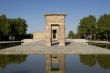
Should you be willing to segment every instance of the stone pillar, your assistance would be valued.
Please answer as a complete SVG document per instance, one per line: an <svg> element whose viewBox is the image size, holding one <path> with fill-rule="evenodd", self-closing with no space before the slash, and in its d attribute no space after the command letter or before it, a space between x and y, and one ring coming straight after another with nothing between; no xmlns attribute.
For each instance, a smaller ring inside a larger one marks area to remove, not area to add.
<svg viewBox="0 0 110 73"><path fill-rule="evenodd" d="M57 42L59 42L59 25L57 31L57 32L56 36L57 34Z"/></svg>
<svg viewBox="0 0 110 73"><path fill-rule="evenodd" d="M50 26L46 26L45 36L46 46L50 46L49 47L51 46L51 27Z"/></svg>
<svg viewBox="0 0 110 73"><path fill-rule="evenodd" d="M63 28L65 28L63 24L61 27L60 25L60 29L59 40L59 46L65 46L65 29Z"/></svg>

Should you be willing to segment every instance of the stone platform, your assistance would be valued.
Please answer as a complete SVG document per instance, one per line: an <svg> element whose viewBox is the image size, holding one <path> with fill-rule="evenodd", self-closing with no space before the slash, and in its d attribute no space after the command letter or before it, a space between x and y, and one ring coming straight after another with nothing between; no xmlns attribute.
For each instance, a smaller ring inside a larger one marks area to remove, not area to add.
<svg viewBox="0 0 110 73"><path fill-rule="evenodd" d="M66 46L62 47L58 46L59 45L54 45L50 47L46 47L44 43L46 42L40 41L39 42L35 42L27 44L24 44L17 46L4 49L2 49L0 50L0 54L12 54L10 55L15 54L21 54L19 55L24 54L78 54L82 55L85 54L83 55L88 54L110 54L110 49L102 48L86 44L73 42L67 41L66 42Z"/></svg>

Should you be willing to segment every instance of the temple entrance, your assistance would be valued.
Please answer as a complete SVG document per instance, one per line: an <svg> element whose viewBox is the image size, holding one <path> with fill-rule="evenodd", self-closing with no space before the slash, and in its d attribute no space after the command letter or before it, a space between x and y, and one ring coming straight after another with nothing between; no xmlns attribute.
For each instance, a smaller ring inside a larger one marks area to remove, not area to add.
<svg viewBox="0 0 110 73"><path fill-rule="evenodd" d="M52 34L53 32L53 39L56 39L56 35L57 31L55 30L53 30Z"/></svg>
<svg viewBox="0 0 110 73"><path fill-rule="evenodd" d="M57 24L52 24L51 27L51 41L52 39L51 44L54 45L55 45L59 43L59 39L58 41L59 37L59 25Z"/></svg>
<svg viewBox="0 0 110 73"><path fill-rule="evenodd" d="M45 41L45 45L49 47L56 43L58 43L60 47L61 46L65 46L65 20L66 14L45 14L45 31L43 32L39 32L33 33L33 39L38 40L36 41L44 40Z"/></svg>
<svg viewBox="0 0 110 73"><path fill-rule="evenodd" d="M60 47L61 46L65 46L65 18L66 14L46 14L45 17L46 22L45 33L46 36L45 37L46 46L50 46L54 45L58 43Z"/></svg>

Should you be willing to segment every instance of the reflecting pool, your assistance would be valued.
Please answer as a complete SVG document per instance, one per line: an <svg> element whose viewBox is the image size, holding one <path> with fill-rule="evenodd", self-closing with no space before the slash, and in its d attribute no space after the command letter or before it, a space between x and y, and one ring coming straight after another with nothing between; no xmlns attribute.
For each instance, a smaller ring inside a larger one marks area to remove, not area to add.
<svg viewBox="0 0 110 73"><path fill-rule="evenodd" d="M60 55L56 55L50 54L52 55L0 55L0 73L54 73L52 72L57 73L110 73L110 55L66 55L62 54Z"/></svg>

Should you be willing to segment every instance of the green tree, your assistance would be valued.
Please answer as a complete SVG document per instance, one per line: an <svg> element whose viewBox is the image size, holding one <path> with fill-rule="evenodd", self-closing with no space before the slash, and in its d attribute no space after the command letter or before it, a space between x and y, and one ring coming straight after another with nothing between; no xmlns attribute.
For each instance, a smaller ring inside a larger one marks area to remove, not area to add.
<svg viewBox="0 0 110 73"><path fill-rule="evenodd" d="M2 36L1 27L1 22L0 24L0 41Z"/></svg>
<svg viewBox="0 0 110 73"><path fill-rule="evenodd" d="M3 34L1 35L6 36L8 37L11 31L9 22L7 21L9 20L5 21L5 23L1 25L1 31Z"/></svg>
<svg viewBox="0 0 110 73"><path fill-rule="evenodd" d="M12 19L10 20L11 28L11 36L13 36L17 38L18 39L23 39L21 37L25 36L26 35L27 27L28 27L25 20L20 18L16 18L18 19Z"/></svg>
<svg viewBox="0 0 110 73"><path fill-rule="evenodd" d="M0 39L3 39L5 33L6 35L7 33L7 31L5 32L5 28L8 26L4 27L6 23L7 26L7 20L5 15L1 15L0 18Z"/></svg>
<svg viewBox="0 0 110 73"><path fill-rule="evenodd" d="M101 18L98 19L98 23L97 27L98 29L98 33L97 31L98 35L100 35L102 38L104 36L107 41L108 41L109 36L110 38L110 14L105 14L99 17Z"/></svg>
<svg viewBox="0 0 110 73"><path fill-rule="evenodd" d="M25 20L20 18L18 18L17 21L18 28L17 26L18 35L25 35L27 30L27 25Z"/></svg>
<svg viewBox="0 0 110 73"><path fill-rule="evenodd" d="M80 21L80 25L78 27L78 35L81 37L79 38L84 37L88 37L89 36L94 37L95 36L96 26L97 22L96 24L96 20L95 16L91 15L90 16L82 18Z"/></svg>
<svg viewBox="0 0 110 73"><path fill-rule="evenodd" d="M73 39L74 38L74 34L73 31L69 31L68 38Z"/></svg>
<svg viewBox="0 0 110 73"><path fill-rule="evenodd" d="M13 37L14 37L18 40L21 40L23 37L24 36L26 35L27 27L28 27L25 20L21 18L16 18L10 19L12 18L7 18L5 15L1 15L0 18L0 40L8 40L10 36Z"/></svg>
<svg viewBox="0 0 110 73"><path fill-rule="evenodd" d="M0 24L4 24L7 20L6 15L1 15L0 18Z"/></svg>

